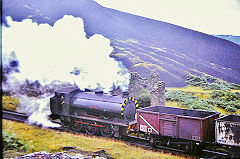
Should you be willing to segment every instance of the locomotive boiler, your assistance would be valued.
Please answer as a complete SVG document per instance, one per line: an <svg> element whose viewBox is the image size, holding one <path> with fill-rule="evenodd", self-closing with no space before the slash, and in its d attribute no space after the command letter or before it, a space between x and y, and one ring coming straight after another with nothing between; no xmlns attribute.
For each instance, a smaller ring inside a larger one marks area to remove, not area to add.
<svg viewBox="0 0 240 159"><path fill-rule="evenodd" d="M78 88L74 87L65 87L55 91L55 96L50 99L51 118L56 119L60 119L63 125L72 127L80 131L80 130L84 129L88 134L92 134L96 133L97 129L101 129L100 130L104 136L110 136L117 132L117 137L120 134L125 134L128 126L132 123L136 123L135 116L138 105L136 99L132 97L128 97L127 93L124 94L124 96L115 96L103 93L102 91L96 91L92 92L88 90L83 91ZM103 134L108 132L109 130L111 134Z"/></svg>

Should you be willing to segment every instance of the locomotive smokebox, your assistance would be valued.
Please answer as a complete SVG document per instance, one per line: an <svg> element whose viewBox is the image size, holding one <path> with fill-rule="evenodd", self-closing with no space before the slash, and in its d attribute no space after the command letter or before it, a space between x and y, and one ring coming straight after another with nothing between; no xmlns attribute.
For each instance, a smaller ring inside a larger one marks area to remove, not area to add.
<svg viewBox="0 0 240 159"><path fill-rule="evenodd" d="M63 88L55 91L55 96L51 100L50 104L51 112L56 115L71 116L81 116L94 117L106 119L118 120L131 121L135 120L136 107L138 107L137 100L133 97L124 98L120 96L114 96L100 92L88 92L82 91L75 87L69 87Z"/></svg>

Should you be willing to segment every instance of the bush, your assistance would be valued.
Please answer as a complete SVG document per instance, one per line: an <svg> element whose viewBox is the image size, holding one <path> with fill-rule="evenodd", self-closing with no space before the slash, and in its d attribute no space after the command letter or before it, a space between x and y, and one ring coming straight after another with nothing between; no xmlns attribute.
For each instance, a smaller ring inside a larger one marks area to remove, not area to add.
<svg viewBox="0 0 240 159"><path fill-rule="evenodd" d="M236 108L232 106L227 106L226 109L226 111L231 112L229 113L233 113L236 112Z"/></svg>
<svg viewBox="0 0 240 159"><path fill-rule="evenodd" d="M24 145L22 141L17 139L14 134L11 134L5 131L3 133L3 149L4 151L9 150L22 150L24 149Z"/></svg>
<svg viewBox="0 0 240 159"><path fill-rule="evenodd" d="M227 102L228 105L237 109L240 109L240 101L231 101Z"/></svg>
<svg viewBox="0 0 240 159"><path fill-rule="evenodd" d="M236 112L237 109L240 109L240 94L239 92L221 91L213 91L211 94L211 98L213 99L212 101L212 105L216 105L216 106L224 109L229 112L233 113Z"/></svg>
<svg viewBox="0 0 240 159"><path fill-rule="evenodd" d="M213 105L217 106L218 107L225 109L227 106L226 100L225 102L222 98L215 98L214 103L213 101Z"/></svg>
<svg viewBox="0 0 240 159"><path fill-rule="evenodd" d="M181 106L183 106L187 107L191 109L195 109L211 111L216 111L211 104L210 104L208 100L202 100L197 97L198 96L194 96L190 93L186 93L181 91L172 91L166 90L165 97L167 101L175 101L179 103L180 103Z"/></svg>
<svg viewBox="0 0 240 159"><path fill-rule="evenodd" d="M230 89L240 89L240 85L239 84L231 83L229 86Z"/></svg>
<svg viewBox="0 0 240 159"><path fill-rule="evenodd" d="M182 91L172 91L166 90L165 95L165 99L169 101L183 102L189 99L196 99L199 97L193 96L189 93L185 93Z"/></svg>
<svg viewBox="0 0 240 159"><path fill-rule="evenodd" d="M211 106L213 105L207 104L209 103L205 100L201 100L197 99L199 100L195 100L193 103L189 104L189 108L192 109L204 110L211 111L217 111Z"/></svg>
<svg viewBox="0 0 240 159"><path fill-rule="evenodd" d="M217 83L213 82L215 83L209 83L207 84L207 88L214 90L227 90L231 89L226 86L227 85Z"/></svg>
<svg viewBox="0 0 240 159"><path fill-rule="evenodd" d="M214 105L215 101L214 100L210 98L211 99L207 99L206 102L211 105Z"/></svg>
<svg viewBox="0 0 240 159"><path fill-rule="evenodd" d="M237 109L240 109L240 93L238 92L234 92L219 90L215 90L211 93L211 97L210 99L202 100L190 93L186 93L181 91L172 91L166 90L165 96L167 101L174 101L178 102L181 106L183 106L187 107L191 109L198 109L210 111L216 111L213 106L216 106L225 110L231 113L233 113L237 111Z"/></svg>
<svg viewBox="0 0 240 159"><path fill-rule="evenodd" d="M17 138L15 134L11 134L5 131L4 130L2 134L3 142L3 151L11 150L22 151L28 151L33 147L29 144L31 144L31 142L25 142L22 140L18 138Z"/></svg>
<svg viewBox="0 0 240 159"><path fill-rule="evenodd" d="M206 90L223 90L236 89L240 89L240 85L232 83L228 83L220 80L214 77L207 75L200 77L201 76L190 75L189 77L188 75L186 82L191 85L195 86L199 86Z"/></svg>
<svg viewBox="0 0 240 159"><path fill-rule="evenodd" d="M144 107L146 107L150 106L150 101L151 95L147 89L142 89L141 92L136 98L138 101L139 106L143 108Z"/></svg>
<svg viewBox="0 0 240 159"><path fill-rule="evenodd" d="M240 101L240 93L238 92L232 92L234 93L230 92L228 92L224 95L227 97L225 97L227 101Z"/></svg>
<svg viewBox="0 0 240 159"><path fill-rule="evenodd" d="M226 94L225 93L224 91L218 91L214 90L211 94L212 99L213 98L222 97Z"/></svg>

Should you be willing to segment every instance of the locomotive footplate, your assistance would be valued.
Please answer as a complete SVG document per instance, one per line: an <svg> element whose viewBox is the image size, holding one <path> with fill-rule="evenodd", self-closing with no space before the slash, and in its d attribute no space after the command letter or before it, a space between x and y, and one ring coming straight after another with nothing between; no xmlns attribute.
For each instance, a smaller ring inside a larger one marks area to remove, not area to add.
<svg viewBox="0 0 240 159"><path fill-rule="evenodd" d="M133 125L137 123L137 120L135 120L128 122L124 122L126 123L119 121L111 121L102 119L94 118L83 116L79 116L77 117L73 116L69 116L69 117L77 119L87 120L92 121L98 122L104 124L112 124L114 125L127 127L131 125Z"/></svg>
<svg viewBox="0 0 240 159"><path fill-rule="evenodd" d="M105 137L112 137L120 138L123 136L127 135L130 131L130 129L136 126L137 122L136 120L128 122L117 121L113 121L96 118L89 117L83 116L77 116L79 117L73 116L62 116L63 119L61 121L64 127L65 126L66 126L75 131L79 132L83 131L90 135L99 134ZM67 126L66 123L69 123Z"/></svg>

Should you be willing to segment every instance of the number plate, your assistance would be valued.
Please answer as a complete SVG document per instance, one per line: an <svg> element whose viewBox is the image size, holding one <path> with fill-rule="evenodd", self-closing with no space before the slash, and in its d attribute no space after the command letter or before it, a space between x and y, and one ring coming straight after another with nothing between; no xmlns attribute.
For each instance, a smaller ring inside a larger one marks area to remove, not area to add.
<svg viewBox="0 0 240 159"><path fill-rule="evenodd" d="M147 125L140 125L140 131L147 132Z"/></svg>

